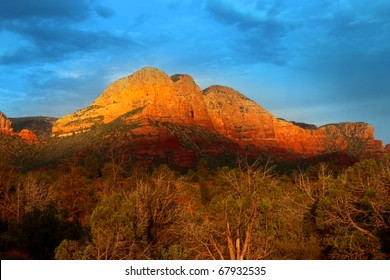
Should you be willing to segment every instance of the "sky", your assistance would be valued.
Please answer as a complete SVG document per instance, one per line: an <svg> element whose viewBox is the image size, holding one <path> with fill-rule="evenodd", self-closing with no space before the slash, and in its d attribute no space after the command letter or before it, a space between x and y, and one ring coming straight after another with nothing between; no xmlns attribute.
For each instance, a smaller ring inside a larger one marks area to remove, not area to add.
<svg viewBox="0 0 390 280"><path fill-rule="evenodd" d="M214 84L229 86L241 92L277 117L319 125L348 121L362 121L370 123L375 129L377 139L390 144L390 0L318 0L314 1L296 0L164 0L139 1L135 0L2 0L0 4L0 110L9 117L32 116L50 116L61 117L89 105L114 81L147 66L155 67L171 75L178 73L191 75L202 89Z"/></svg>

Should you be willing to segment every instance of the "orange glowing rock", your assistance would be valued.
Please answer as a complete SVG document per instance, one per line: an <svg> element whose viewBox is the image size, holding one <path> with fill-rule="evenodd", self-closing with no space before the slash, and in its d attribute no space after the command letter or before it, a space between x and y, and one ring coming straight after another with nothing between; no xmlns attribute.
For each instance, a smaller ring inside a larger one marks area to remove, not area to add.
<svg viewBox="0 0 390 280"><path fill-rule="evenodd" d="M4 113L0 112L0 133L3 134L12 135L14 133L12 123L6 116Z"/></svg>
<svg viewBox="0 0 390 280"><path fill-rule="evenodd" d="M4 113L0 112L0 134L6 134L11 136L16 135L20 136L23 139L29 142L33 142L38 140L38 137L32 132L27 129L23 129L23 130L17 133L14 132L12 122L8 119Z"/></svg>
<svg viewBox="0 0 390 280"><path fill-rule="evenodd" d="M89 107L80 110L57 121L52 130L53 134L64 135L75 132L88 130L95 124L104 123L108 123L125 114L128 114L127 120L133 120L152 119L163 122L172 122L185 125L197 125L203 127L211 127L211 121L203 103L202 93L199 88L188 75L176 75L172 79L163 72L148 66L130 76L121 79L111 84Z"/></svg>
<svg viewBox="0 0 390 280"><path fill-rule="evenodd" d="M201 137L191 137L193 142L201 151L216 155L224 152L229 145L234 152L254 154L261 152L267 152L277 158L287 160L293 159L297 157L312 157L329 153L344 152L358 157L374 155L386 151L380 141L374 140L374 129L367 123L348 123L332 124L318 127L311 125L299 124L278 119L266 110L240 93L230 88L222 86L212 86L202 91L190 76L177 74L170 77L163 72L151 67L147 67L113 83L88 107L80 110L57 121L52 130L53 136L65 136L89 130L96 124L106 124L120 117L127 123L136 123L138 128L133 129L131 133L141 139L139 145L143 145L142 139L148 139L150 147L144 147L148 152L161 155L162 151L152 151L151 147L155 149L177 149L176 156L180 155L187 165L193 158L193 154L186 158L182 145L177 138L163 129L159 129L150 125L151 121L157 123L170 123L183 126L198 127L217 134L209 135L207 141ZM222 138L226 139L222 149L217 148ZM216 145L212 144L212 137L217 137Z"/></svg>
<svg viewBox="0 0 390 280"><path fill-rule="evenodd" d="M33 142L38 140L38 137L31 131L27 129L22 129L24 130L21 130L18 134L21 138L29 142Z"/></svg>

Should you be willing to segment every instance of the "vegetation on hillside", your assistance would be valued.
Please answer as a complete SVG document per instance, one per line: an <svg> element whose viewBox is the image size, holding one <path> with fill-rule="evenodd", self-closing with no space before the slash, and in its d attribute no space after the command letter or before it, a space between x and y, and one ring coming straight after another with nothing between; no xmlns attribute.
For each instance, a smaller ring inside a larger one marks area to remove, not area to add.
<svg viewBox="0 0 390 280"><path fill-rule="evenodd" d="M148 170L131 165L113 150L103 162L92 153L79 155L51 166L29 170L18 169L8 158L0 157L0 203L1 207L0 244L1 259L15 258L30 259L390 259L390 158L386 155L380 160L365 160L347 168L339 168L321 163L286 173L278 172L278 166L262 161L249 164L243 160L235 167L210 168L205 160L199 161L196 167L181 174L164 165Z"/></svg>
<svg viewBox="0 0 390 280"><path fill-rule="evenodd" d="M38 117L28 117L10 118L10 121L12 121L14 131L19 132L24 129L27 129L31 131L40 138L42 138L50 136L52 128L57 118L52 117L48 117L40 116Z"/></svg>

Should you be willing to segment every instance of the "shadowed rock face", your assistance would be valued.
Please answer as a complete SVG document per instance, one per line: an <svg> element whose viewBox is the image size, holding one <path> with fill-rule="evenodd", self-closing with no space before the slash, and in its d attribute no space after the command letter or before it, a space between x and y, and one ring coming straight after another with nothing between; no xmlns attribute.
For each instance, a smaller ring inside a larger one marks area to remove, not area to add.
<svg viewBox="0 0 390 280"><path fill-rule="evenodd" d="M107 124L120 117L128 123L138 123L138 140L146 135L151 135L145 132L153 130L148 124L151 121L161 123L170 123L182 126L197 127L215 133L236 144L235 151L241 153L256 152L267 152L277 158L285 160L323 155L328 153L345 152L353 156L366 157L383 153L385 149L380 141L374 139L374 129L367 123L345 123L325 125L319 128L302 124L297 124L276 118L266 110L240 93L230 88L222 86L212 86L202 91L189 75L176 74L170 77L163 72L151 67L147 67L129 76L112 83L89 107L82 109L57 121L52 130L53 136L65 136L89 130L96 124ZM159 135L159 147L164 147L163 141L172 141L156 130L153 134ZM197 141L200 146L202 141L201 136ZM217 154L224 151L208 151ZM182 144L178 143L177 148Z"/></svg>

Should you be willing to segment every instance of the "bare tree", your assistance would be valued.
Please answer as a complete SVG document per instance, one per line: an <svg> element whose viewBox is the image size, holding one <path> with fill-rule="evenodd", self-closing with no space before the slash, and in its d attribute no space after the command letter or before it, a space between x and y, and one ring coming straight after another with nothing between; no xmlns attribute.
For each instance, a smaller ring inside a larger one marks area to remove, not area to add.
<svg viewBox="0 0 390 280"><path fill-rule="evenodd" d="M207 213L201 213L202 217L198 217L194 219L195 225L191 225L192 237L203 247L202 256L213 259L229 259L233 260L254 259L264 259L272 252L272 238L268 233L273 211L272 207L267 207L267 204L272 204L273 196L273 188L277 185L272 175L271 169L266 166L258 168L254 165L245 164L234 170L223 170L220 175L224 182L223 186L224 190L223 194L214 199L214 211Z"/></svg>

